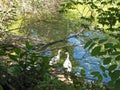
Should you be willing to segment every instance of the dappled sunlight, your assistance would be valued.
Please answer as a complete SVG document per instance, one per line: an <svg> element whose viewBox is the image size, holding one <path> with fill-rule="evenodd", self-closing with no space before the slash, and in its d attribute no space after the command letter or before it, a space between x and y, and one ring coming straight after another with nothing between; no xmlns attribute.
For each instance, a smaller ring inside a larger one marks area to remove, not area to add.
<svg viewBox="0 0 120 90"><path fill-rule="evenodd" d="M0 90L64 90L112 90L119 90L120 76L120 31L119 27L120 21L120 0L58 0L3 0L0 3Z"/></svg>

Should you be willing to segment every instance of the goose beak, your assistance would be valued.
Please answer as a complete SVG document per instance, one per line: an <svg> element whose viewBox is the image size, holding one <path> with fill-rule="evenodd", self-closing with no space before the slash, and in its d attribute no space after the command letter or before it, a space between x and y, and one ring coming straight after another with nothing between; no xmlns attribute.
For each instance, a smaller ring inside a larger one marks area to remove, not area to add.
<svg viewBox="0 0 120 90"><path fill-rule="evenodd" d="M58 52L62 52L61 48L60 50L59 48Z"/></svg>

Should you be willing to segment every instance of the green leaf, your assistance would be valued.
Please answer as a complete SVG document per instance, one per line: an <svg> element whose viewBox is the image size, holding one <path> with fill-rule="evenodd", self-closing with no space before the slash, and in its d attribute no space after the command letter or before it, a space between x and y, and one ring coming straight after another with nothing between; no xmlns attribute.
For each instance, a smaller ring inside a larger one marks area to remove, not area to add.
<svg viewBox="0 0 120 90"><path fill-rule="evenodd" d="M95 71L97 72L92 72L91 74L95 76L97 76L101 73L99 72Z"/></svg>
<svg viewBox="0 0 120 90"><path fill-rule="evenodd" d="M110 72L118 67L117 66L116 64L114 65L109 66L108 71Z"/></svg>
<svg viewBox="0 0 120 90"><path fill-rule="evenodd" d="M107 41L107 39L100 39L98 43L102 44L103 43Z"/></svg>
<svg viewBox="0 0 120 90"><path fill-rule="evenodd" d="M8 57L9 55L9 58L15 61L17 61L17 58L19 58L15 55L10 55L9 53Z"/></svg>
<svg viewBox="0 0 120 90"><path fill-rule="evenodd" d="M99 55L101 48L101 46L97 46L92 50L91 54L94 56L95 56Z"/></svg>
<svg viewBox="0 0 120 90"><path fill-rule="evenodd" d="M106 52L100 52L99 51L98 56L101 56L106 54Z"/></svg>
<svg viewBox="0 0 120 90"><path fill-rule="evenodd" d="M91 40L96 41L100 38L94 38Z"/></svg>
<svg viewBox="0 0 120 90"><path fill-rule="evenodd" d="M34 54L33 54L30 56L33 61L37 61L38 59L38 57Z"/></svg>
<svg viewBox="0 0 120 90"><path fill-rule="evenodd" d="M33 46L28 43L30 42L26 41L26 49L29 50L33 49Z"/></svg>
<svg viewBox="0 0 120 90"><path fill-rule="evenodd" d="M89 50L93 47L95 47L93 46L97 44L93 42L89 47L88 50Z"/></svg>
<svg viewBox="0 0 120 90"><path fill-rule="evenodd" d="M100 68L101 68L104 73L106 69L105 67L101 65Z"/></svg>
<svg viewBox="0 0 120 90"><path fill-rule="evenodd" d="M120 61L120 55L119 55L115 57L116 62L117 61Z"/></svg>
<svg viewBox="0 0 120 90"><path fill-rule="evenodd" d="M114 82L112 80L108 82L109 87L110 86L113 86L114 84Z"/></svg>
<svg viewBox="0 0 120 90"><path fill-rule="evenodd" d="M40 66L42 67L41 70L42 74L43 74L48 70L49 66L48 63L49 65L49 61L48 57L42 57L42 62L41 60Z"/></svg>
<svg viewBox="0 0 120 90"><path fill-rule="evenodd" d="M15 48L14 50L16 54L20 54L21 53L21 49L19 48Z"/></svg>
<svg viewBox="0 0 120 90"><path fill-rule="evenodd" d="M95 76L93 77L97 76L98 78L98 83L102 82L102 78L103 79L101 74L99 73L101 72L96 72L98 71L90 73Z"/></svg>
<svg viewBox="0 0 120 90"><path fill-rule="evenodd" d="M114 45L111 43L108 43L104 44L105 48L110 48Z"/></svg>
<svg viewBox="0 0 120 90"><path fill-rule="evenodd" d="M104 1L102 1L101 4L105 4L104 5L108 3Z"/></svg>
<svg viewBox="0 0 120 90"><path fill-rule="evenodd" d="M120 44L116 44L115 43L114 48L120 48Z"/></svg>
<svg viewBox="0 0 120 90"><path fill-rule="evenodd" d="M81 73L82 76L85 76L85 70L82 69L80 73Z"/></svg>
<svg viewBox="0 0 120 90"><path fill-rule="evenodd" d="M120 76L120 70L116 70L110 73L110 74L112 81L116 81Z"/></svg>
<svg viewBox="0 0 120 90"><path fill-rule="evenodd" d="M110 63L111 63L112 58L110 57L105 58L103 60L103 64L106 65Z"/></svg>
<svg viewBox="0 0 120 90"><path fill-rule="evenodd" d="M116 80L115 85L115 90L120 90L120 78Z"/></svg>
<svg viewBox="0 0 120 90"><path fill-rule="evenodd" d="M85 44L84 48L87 48L92 42L92 40L90 40Z"/></svg>
<svg viewBox="0 0 120 90"><path fill-rule="evenodd" d="M111 55L120 55L120 52L118 51L114 51L116 52L111 53Z"/></svg>
<svg viewBox="0 0 120 90"><path fill-rule="evenodd" d="M109 76L105 73L103 73L103 76L107 78Z"/></svg>
<svg viewBox="0 0 120 90"><path fill-rule="evenodd" d="M100 73L98 76L98 83L101 83L103 79L102 75Z"/></svg>

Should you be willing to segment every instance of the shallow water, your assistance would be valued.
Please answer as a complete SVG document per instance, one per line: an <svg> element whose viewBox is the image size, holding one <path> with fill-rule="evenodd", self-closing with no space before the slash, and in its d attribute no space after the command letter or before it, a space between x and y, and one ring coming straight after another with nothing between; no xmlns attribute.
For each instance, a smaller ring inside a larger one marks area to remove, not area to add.
<svg viewBox="0 0 120 90"><path fill-rule="evenodd" d="M85 43L82 38L81 36L81 40L77 40L79 39L73 37L73 38L68 39L68 42L72 44L78 45L79 46L75 46L73 52L73 59L74 57L77 61L78 63L79 61L79 67L77 68L77 72L80 72L82 68L83 70L84 68L86 75L86 77L90 78L94 78L97 79L97 76L96 78L91 75L91 72L97 71L101 73L99 74L101 74L103 78L103 82L107 82L110 81L110 77L108 75L108 71L107 70L104 72L102 70L100 67L100 65L103 65L103 63L101 59L99 58L97 58L93 56L91 56L87 49L85 49L83 48L85 44ZM91 38L95 35L91 35L93 34L89 32L84 34L86 35L86 36ZM107 77L103 76L104 73L106 73L107 75ZM100 38L102 36L103 38L103 35L99 35Z"/></svg>

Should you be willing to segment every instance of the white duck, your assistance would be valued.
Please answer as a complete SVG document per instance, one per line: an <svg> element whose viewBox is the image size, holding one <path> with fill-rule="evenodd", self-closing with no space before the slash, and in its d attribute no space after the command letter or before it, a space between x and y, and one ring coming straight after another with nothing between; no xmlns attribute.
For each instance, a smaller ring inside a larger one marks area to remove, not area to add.
<svg viewBox="0 0 120 90"><path fill-rule="evenodd" d="M64 53L67 54L67 57L64 63L63 62L63 67L66 68L67 72L71 72L72 70L72 65L69 58L69 53L68 52Z"/></svg>
<svg viewBox="0 0 120 90"><path fill-rule="evenodd" d="M60 59L60 54L61 50L58 50L58 54L51 59L49 63L49 65L53 65L58 63Z"/></svg>

